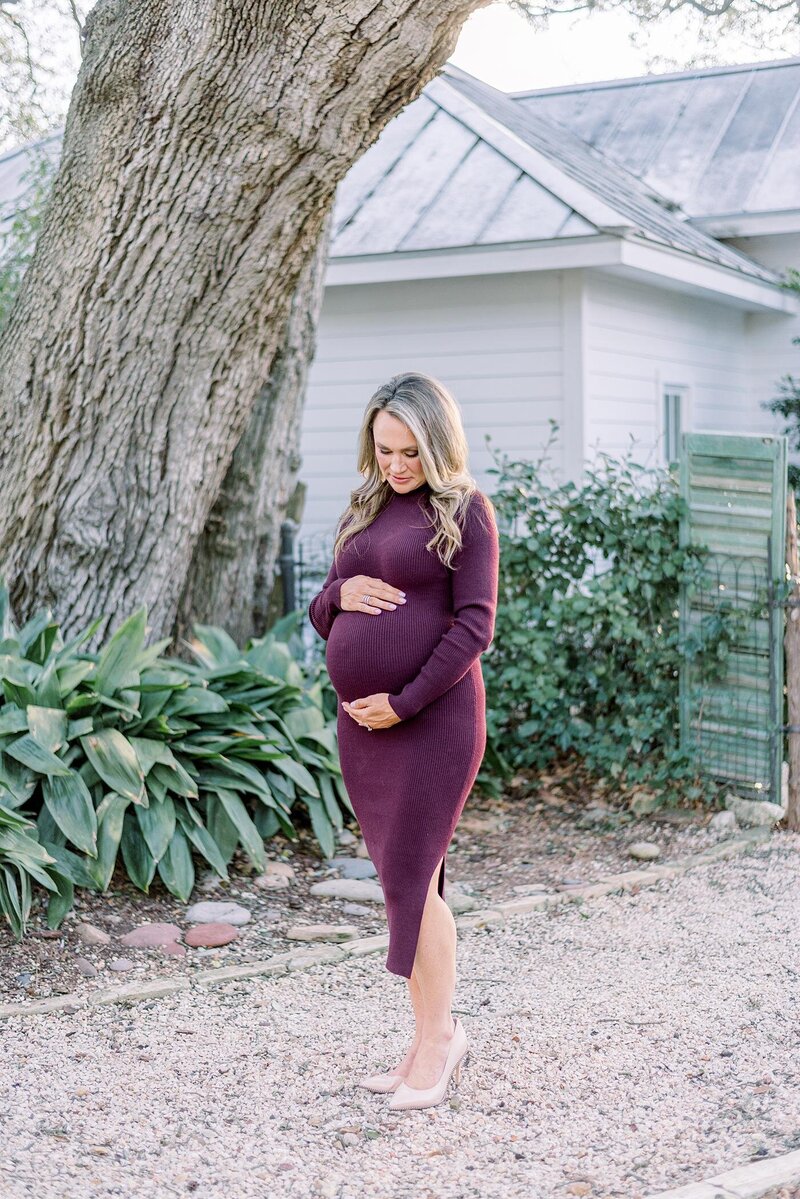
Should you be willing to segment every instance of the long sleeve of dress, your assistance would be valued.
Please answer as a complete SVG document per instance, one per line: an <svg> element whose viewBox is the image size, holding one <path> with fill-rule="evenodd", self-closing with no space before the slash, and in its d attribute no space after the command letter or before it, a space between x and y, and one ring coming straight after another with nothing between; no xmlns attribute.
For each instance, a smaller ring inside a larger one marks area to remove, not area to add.
<svg viewBox="0 0 800 1199"><path fill-rule="evenodd" d="M320 591L314 596L309 605L308 612L309 618L313 626L323 639L327 640L330 634L334 619L340 609L340 593L342 584L345 580L337 576L336 565L334 561Z"/></svg>
<svg viewBox="0 0 800 1199"><path fill-rule="evenodd" d="M479 493L470 502L462 531L462 546L453 558L452 587L454 623L444 634L419 672L397 695L389 695L390 706L402 720L412 717L460 680L483 651L489 647L493 638L498 589L499 549L497 530L491 511L487 511L489 501Z"/></svg>

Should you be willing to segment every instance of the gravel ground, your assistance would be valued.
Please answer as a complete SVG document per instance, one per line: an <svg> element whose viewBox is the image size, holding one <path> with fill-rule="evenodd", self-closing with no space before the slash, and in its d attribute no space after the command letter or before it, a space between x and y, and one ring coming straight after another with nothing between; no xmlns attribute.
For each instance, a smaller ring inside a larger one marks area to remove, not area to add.
<svg viewBox="0 0 800 1199"><path fill-rule="evenodd" d="M460 933L456 1003L472 1046L459 1087L440 1108L391 1114L384 1099L353 1086L360 1073L384 1068L403 1051L412 1030L405 983L384 968L384 954L264 980L253 979L145 1003L9 1019L0 1025L0 1193L3 1199L196 1196L231 1199L271 1196L392 1199L554 1199L567 1196L639 1198L755 1160L800 1148L800 1062L797 1015L800 992L800 835L782 832L750 852L643 890L516 917L503 928Z"/></svg>
<svg viewBox="0 0 800 1199"><path fill-rule="evenodd" d="M209 871L201 872L188 904L177 901L155 877L147 895L135 888L119 865L107 892L78 891L74 907L56 931L47 927L44 889L38 889L27 934L20 942L14 940L9 926L0 923L0 1001L17 1002L64 993L85 994L124 982L190 974L221 958L228 966L295 949L298 943L286 936L292 925L325 922L353 925L359 937L386 932L385 910L374 905L351 905L310 894L311 884L338 876L338 871L327 866L313 837L304 832L294 844L279 836L267 843L271 866L277 857L293 876L278 880L286 889L261 889L257 872L238 854L226 884ZM640 865L630 854L631 844L645 840L657 844L661 860L678 860L716 844L720 837L708 826L712 813L698 809L665 810L640 819L624 807L599 807L595 797L589 806L585 795L564 797L564 788L576 786L576 779L544 774L532 793L479 801L472 796L448 851L447 894L459 883L481 908L516 896L515 888L536 884L553 891L568 881L590 882ZM179 956L159 948L130 948L121 941L124 934L145 922L176 923L185 934L189 904L204 900L233 900L250 910L252 921L238 929L233 943L214 949L182 947ZM78 933L81 921L109 934L107 944L85 944ZM351 831L350 840L338 847L338 854L355 854L357 842ZM129 963L123 974L116 971L120 957Z"/></svg>

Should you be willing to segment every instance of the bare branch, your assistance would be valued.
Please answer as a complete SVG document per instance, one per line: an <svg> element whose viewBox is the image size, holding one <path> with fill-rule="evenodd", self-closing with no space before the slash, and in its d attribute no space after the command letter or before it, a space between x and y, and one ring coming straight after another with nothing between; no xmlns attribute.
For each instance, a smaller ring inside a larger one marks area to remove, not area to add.
<svg viewBox="0 0 800 1199"><path fill-rule="evenodd" d="M620 9L629 13L644 25L673 14L682 9L692 10L706 17L718 19L726 18L740 26L747 26L748 20L761 14L775 15L792 10L794 15L788 27L794 30L800 22L800 0L663 0L662 4L649 0L552 0L542 0L538 4L528 0L508 0L508 8L534 23L545 21L552 16L571 14L582 11L606 11Z"/></svg>
<svg viewBox="0 0 800 1199"><path fill-rule="evenodd" d="M24 59L31 87L31 99L35 98L38 87L36 68L33 58L31 46L27 31L22 23L14 14L7 12L0 5L0 16L20 35L24 49ZM3 0L6 5L10 0ZM13 4L18 0L11 0Z"/></svg>
<svg viewBox="0 0 800 1199"><path fill-rule="evenodd" d="M83 39L84 26L79 14L75 0L69 0L69 6L72 18L77 30L81 56L83 56L84 38Z"/></svg>

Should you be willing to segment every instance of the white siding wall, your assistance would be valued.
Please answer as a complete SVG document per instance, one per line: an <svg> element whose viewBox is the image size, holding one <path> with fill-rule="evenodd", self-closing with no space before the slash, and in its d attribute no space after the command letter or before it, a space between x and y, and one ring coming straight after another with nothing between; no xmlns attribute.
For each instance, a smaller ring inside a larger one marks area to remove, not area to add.
<svg viewBox="0 0 800 1199"><path fill-rule="evenodd" d="M591 460L597 449L619 454L635 440L637 459L654 465L660 462L663 443L662 414L662 390L667 384L688 386L688 408L682 428L697 430L759 431L770 427L770 417L758 408L748 372L748 314L725 304L599 273L587 272L585 304L586 410L585 416L586 454Z"/></svg>
<svg viewBox="0 0 800 1199"><path fill-rule="evenodd" d="M417 369L437 377L450 388L461 406L471 449L471 468L482 488L492 491L494 478L484 473L492 463L483 438L488 431L497 450L525 457L536 455L549 435L548 417L562 421L562 289L560 272L540 272L327 287L319 325L317 351L311 368L302 429L302 477L308 488L302 534L331 529L359 480L355 464L357 435L365 406L374 390L395 373ZM554 449L553 468L561 469L560 454Z"/></svg>
<svg viewBox="0 0 800 1199"><path fill-rule="evenodd" d="M749 352L749 384L754 403L764 415L762 428L780 432L783 428L782 418L772 416L760 407L760 401L773 399L777 394L777 383L784 374L791 373L796 378L800 376L800 349L792 343L792 338L800 336L800 316L748 313L746 323ZM740 239L731 243L764 265L780 270L790 267L800 270L800 234L785 234L778 236L769 236ZM792 456L795 460L798 456L790 450Z"/></svg>

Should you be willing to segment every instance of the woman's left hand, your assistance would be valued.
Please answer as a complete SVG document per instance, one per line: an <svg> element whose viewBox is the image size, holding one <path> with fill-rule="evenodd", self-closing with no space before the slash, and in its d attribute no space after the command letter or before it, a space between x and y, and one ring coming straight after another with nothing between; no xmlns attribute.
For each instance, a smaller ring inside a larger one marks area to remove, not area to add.
<svg viewBox="0 0 800 1199"><path fill-rule="evenodd" d="M378 693L351 702L343 701L342 706L357 723L376 729L388 728L395 724L400 722L400 718L391 707L388 701L388 693Z"/></svg>

